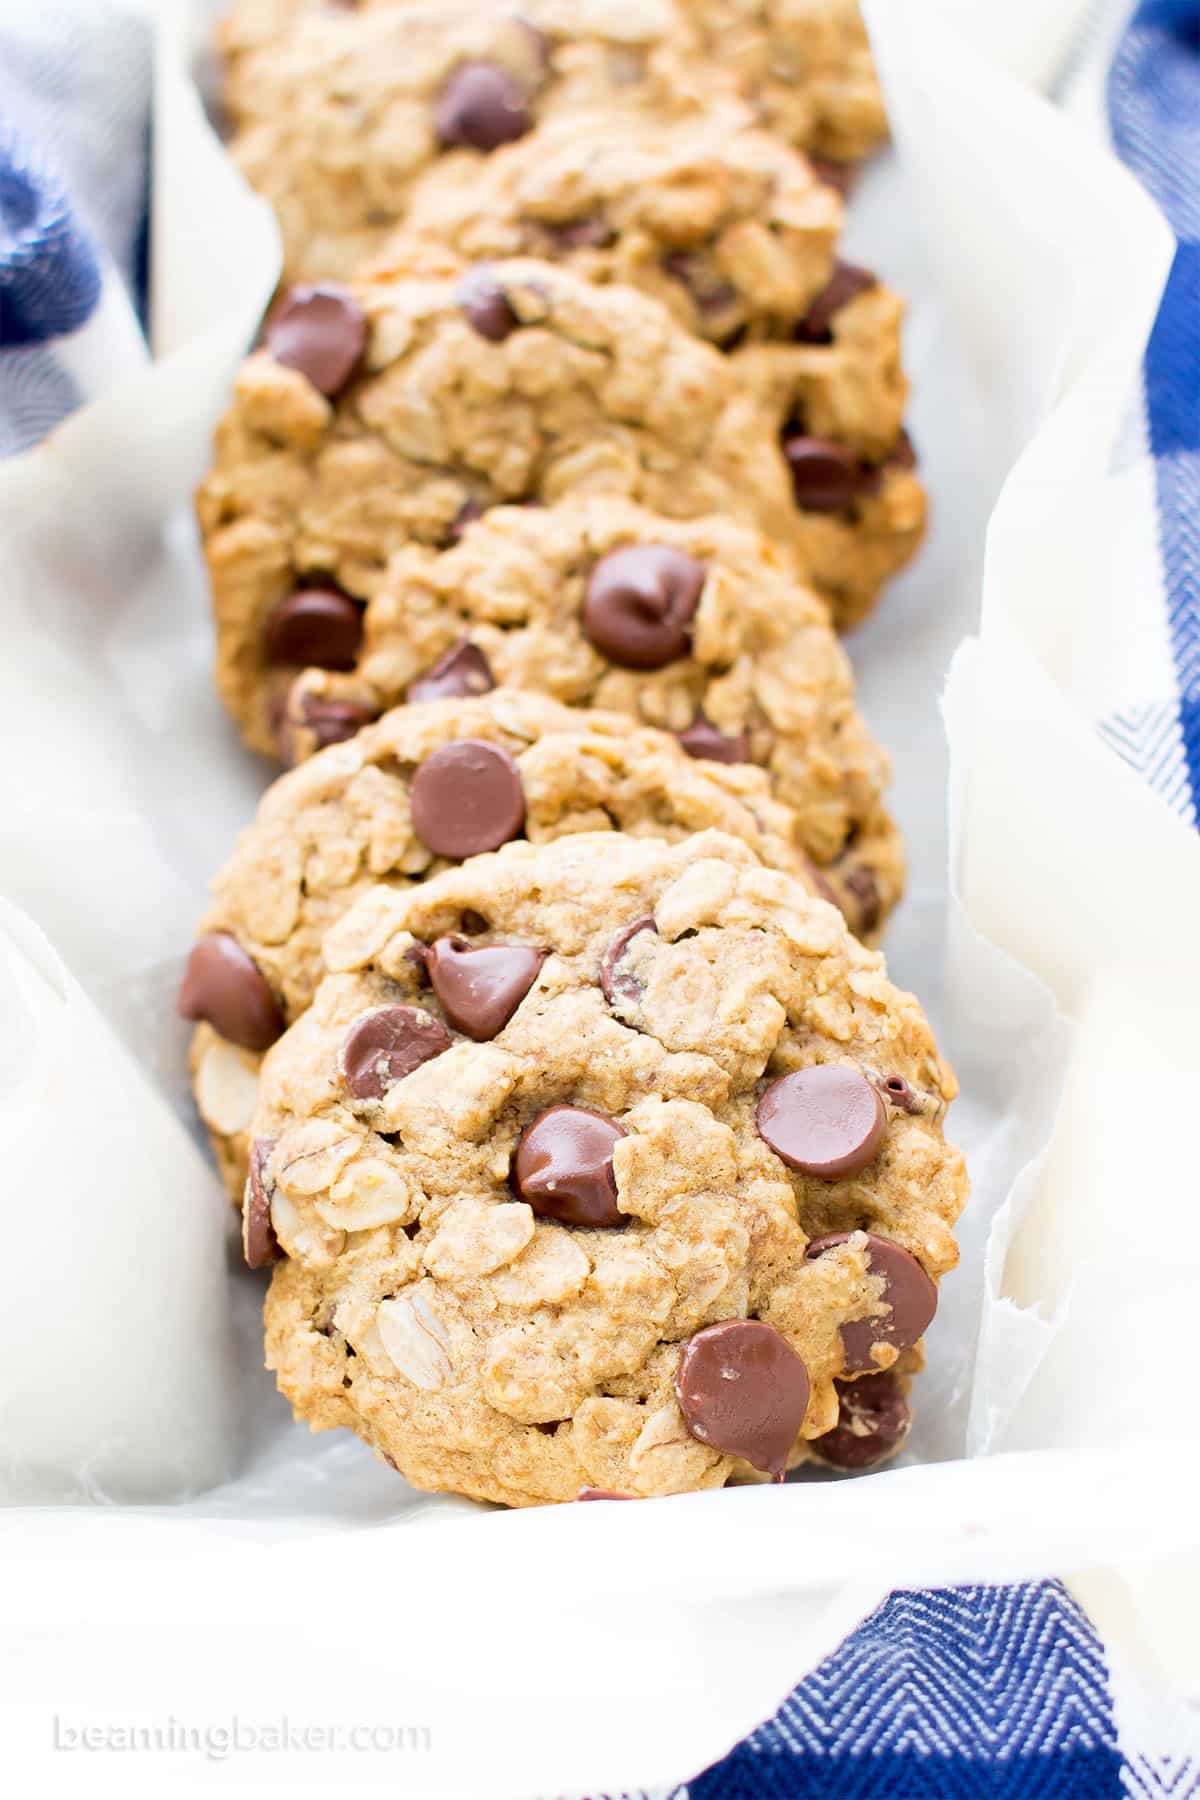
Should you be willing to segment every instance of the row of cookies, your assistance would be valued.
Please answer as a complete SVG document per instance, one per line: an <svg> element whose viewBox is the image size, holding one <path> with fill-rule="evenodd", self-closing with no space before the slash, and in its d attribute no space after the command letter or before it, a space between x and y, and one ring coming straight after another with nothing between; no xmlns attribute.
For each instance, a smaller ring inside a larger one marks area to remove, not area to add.
<svg viewBox="0 0 1200 1800"><path fill-rule="evenodd" d="M940 1128L954 1085L914 1001L892 987L870 942L901 891L902 850L882 798L888 768L855 709L849 667L830 626L859 618L920 536L924 502L903 431L898 301L868 275L833 258L842 202L818 170L749 115L748 95L808 147L844 155L868 147L862 46L852 7L798 8L824 47L807 82L747 80L775 57L762 6L683 4L631 28L610 7L497 9L373 0L350 12L295 0L245 0L224 28L237 154L279 207L291 273L338 276L287 290L241 374L199 502L218 623L220 689L251 745L300 766L275 784L223 873L184 980L198 1102L243 1213L248 1261L276 1264L267 1305L268 1360L296 1411L316 1428L348 1423L416 1483L509 1502L671 1491L781 1473L810 1455L842 1469L871 1466L898 1446L966 1179ZM716 59L701 40L723 12L744 51Z"/></svg>

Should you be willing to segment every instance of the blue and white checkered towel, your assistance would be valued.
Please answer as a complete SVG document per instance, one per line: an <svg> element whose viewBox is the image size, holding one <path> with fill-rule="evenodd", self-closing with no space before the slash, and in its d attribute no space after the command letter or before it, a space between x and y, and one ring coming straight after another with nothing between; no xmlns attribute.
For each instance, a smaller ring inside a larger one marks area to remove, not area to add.
<svg viewBox="0 0 1200 1800"><path fill-rule="evenodd" d="M768 1720L719 1763L677 1791L688 1800L773 1796L801 1800L1127 1800L1200 1795L1200 1764L1146 1724L1119 1717L1100 1641L1064 1587L1046 1584L894 1594ZM7 0L0 22L0 455L28 447L143 353L134 320L141 308L149 107L149 47L143 23L123 7L100 0ZM1161 624L1176 689L1103 724L1108 740L1193 819L1200 794L1200 0L1142 0L1116 50L1107 90L1113 143L1166 212L1179 238L1178 257L1145 364L1145 417L1156 466L1162 572Z"/></svg>

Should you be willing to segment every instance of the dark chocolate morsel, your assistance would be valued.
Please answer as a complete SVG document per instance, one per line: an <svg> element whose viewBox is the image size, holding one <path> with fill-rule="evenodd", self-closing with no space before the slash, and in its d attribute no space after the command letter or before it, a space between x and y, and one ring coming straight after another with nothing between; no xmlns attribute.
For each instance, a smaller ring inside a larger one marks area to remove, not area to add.
<svg viewBox="0 0 1200 1800"><path fill-rule="evenodd" d="M501 342L517 329L519 321L503 288L488 264L481 263L469 271L459 284L457 299L469 323L478 335L491 342Z"/></svg>
<svg viewBox="0 0 1200 1800"><path fill-rule="evenodd" d="M845 198L849 196L857 182L859 169L857 164L838 161L829 158L811 157L810 162L812 169L822 183L833 188Z"/></svg>
<svg viewBox="0 0 1200 1800"><path fill-rule="evenodd" d="M434 992L450 1025L477 1041L491 1040L507 1025L535 981L548 952L519 945L495 944L473 947L464 938L449 936L437 939L427 951L424 960Z"/></svg>
<svg viewBox="0 0 1200 1800"><path fill-rule="evenodd" d="M428 1060L445 1052L451 1045L450 1036L440 1021L427 1011L408 1005L391 1005L374 1008L357 1021L346 1034L341 1048L340 1063L344 1086L355 1099L381 1100L389 1089Z"/></svg>
<svg viewBox="0 0 1200 1800"><path fill-rule="evenodd" d="M859 934L871 933L878 927L882 913L882 904L878 886L874 873L868 866L857 864L845 871L842 877L845 886L856 904L857 916L848 921Z"/></svg>
<svg viewBox="0 0 1200 1800"><path fill-rule="evenodd" d="M790 471L795 502L801 510L822 511L842 511L877 491L880 479L878 471L858 458L850 449L834 440L807 435L802 432L790 432L783 438L782 449Z"/></svg>
<svg viewBox="0 0 1200 1800"><path fill-rule="evenodd" d="M597 217L588 217L550 225L546 227L558 248L563 251L584 248L602 247L611 243L615 235L613 229L604 219Z"/></svg>
<svg viewBox="0 0 1200 1800"><path fill-rule="evenodd" d="M631 940L643 931L658 932L653 916L644 916L617 931L604 953L600 964L599 981L605 999L611 1006L615 999L635 1000L640 997L641 990L638 984L629 974L622 972L621 962Z"/></svg>
<svg viewBox="0 0 1200 1800"><path fill-rule="evenodd" d="M511 755L504 748L481 740L461 739L433 751L419 766L410 785L410 807L413 828L420 840L437 855L457 860L494 849L520 835L524 825L525 799L520 773Z"/></svg>
<svg viewBox="0 0 1200 1800"><path fill-rule="evenodd" d="M304 375L319 392L332 399L348 382L363 355L367 336L367 319L364 310L350 292L328 284L296 286L288 291L268 319L265 330L265 346L275 361Z"/></svg>
<svg viewBox="0 0 1200 1800"><path fill-rule="evenodd" d="M726 736L702 714L698 713L689 727L677 734L681 746L689 756L699 760L709 760L726 764L746 763L751 760L749 734L743 731L733 736Z"/></svg>
<svg viewBox="0 0 1200 1800"><path fill-rule="evenodd" d="M875 1371L879 1366L871 1351L875 1344L888 1345L898 1351L910 1348L920 1339L936 1313L938 1289L916 1258L890 1239L867 1232L867 1255L870 1273L884 1281L883 1303L888 1311L841 1325L841 1334L847 1371ZM805 1253L808 1260L815 1259L836 1246L849 1241L850 1232L825 1234L809 1243Z"/></svg>
<svg viewBox="0 0 1200 1800"><path fill-rule="evenodd" d="M909 470L916 469L919 460L915 445L907 429L902 429L895 445L887 460L889 465Z"/></svg>
<svg viewBox="0 0 1200 1800"><path fill-rule="evenodd" d="M834 1381L839 1398L839 1420L832 1430L809 1444L815 1458L829 1466L848 1473L861 1473L886 1461L898 1451L907 1437L911 1423L911 1409L897 1378L890 1370L862 1376L852 1381Z"/></svg>
<svg viewBox="0 0 1200 1800"><path fill-rule="evenodd" d="M482 501L470 496L463 502L451 523L448 532L449 542L453 544L460 542L469 525L482 517L486 509Z"/></svg>
<svg viewBox="0 0 1200 1800"><path fill-rule="evenodd" d="M685 655L690 645L692 622L701 597L707 571L703 563L666 545L631 545L610 553L595 565L587 582L583 610L583 629L591 643L612 661L624 667L645 670L660 668Z"/></svg>
<svg viewBox="0 0 1200 1800"><path fill-rule="evenodd" d="M223 1038L244 1048L264 1052L284 1032L283 1014L266 980L249 954L227 933L215 933L201 937L191 950L178 996L178 1011L185 1019L208 1022Z"/></svg>
<svg viewBox="0 0 1200 1800"><path fill-rule="evenodd" d="M673 250L663 257L663 266L669 275L688 290L702 318L709 319L725 311L737 302L739 297L737 289L715 269L705 255Z"/></svg>
<svg viewBox="0 0 1200 1800"><path fill-rule="evenodd" d="M886 1135L886 1113L878 1092L861 1070L838 1064L818 1064L778 1078L764 1090L757 1107L757 1128L764 1141L789 1166L811 1176L832 1181L861 1172L877 1155Z"/></svg>
<svg viewBox="0 0 1200 1800"><path fill-rule="evenodd" d="M354 669L362 643L364 608L338 590L315 587L298 589L278 603L267 616L263 631L264 654L268 665L296 665L346 673Z"/></svg>
<svg viewBox="0 0 1200 1800"><path fill-rule="evenodd" d="M408 686L405 698L410 703L423 702L445 698L477 696L492 690L495 684L491 669L483 652L464 637Z"/></svg>
<svg viewBox="0 0 1200 1800"><path fill-rule="evenodd" d="M612 1148L627 1132L616 1121L592 1110L559 1104L538 1115L521 1134L512 1163L512 1185L517 1195L528 1203L536 1214L569 1224L598 1227L626 1225L627 1217L618 1207Z"/></svg>
<svg viewBox="0 0 1200 1800"><path fill-rule="evenodd" d="M804 1422L811 1390L807 1367L780 1332L762 1321L735 1319L709 1326L696 1333L683 1347L676 1378L676 1396L690 1435L716 1450L742 1458L782 1482L789 1455Z"/></svg>
<svg viewBox="0 0 1200 1800"><path fill-rule="evenodd" d="M577 1501L631 1500L638 1496L620 1491L587 1486L580 1489L576 1497Z"/></svg>
<svg viewBox="0 0 1200 1800"><path fill-rule="evenodd" d="M853 299L877 285L877 279L873 272L841 260L835 262L830 281L811 301L805 316L795 325L794 336L798 341L817 344L826 343L831 339L833 321L837 313Z"/></svg>
<svg viewBox="0 0 1200 1800"><path fill-rule="evenodd" d="M274 1185L267 1175L266 1166L277 1140L260 1138L253 1141L250 1152L248 1177L243 1200L243 1248L246 1264L252 1269L264 1268L280 1254L270 1214L270 1201Z"/></svg>
<svg viewBox="0 0 1200 1800"><path fill-rule="evenodd" d="M912 1115L922 1113L925 1109L921 1099L906 1080L901 1076L893 1074L886 1077L876 1077L876 1084L884 1100L905 1113Z"/></svg>
<svg viewBox="0 0 1200 1800"><path fill-rule="evenodd" d="M434 110L434 129L443 146L458 146L488 152L525 135L534 122L519 83L504 67L484 61L470 61L459 64L445 81L437 97Z"/></svg>

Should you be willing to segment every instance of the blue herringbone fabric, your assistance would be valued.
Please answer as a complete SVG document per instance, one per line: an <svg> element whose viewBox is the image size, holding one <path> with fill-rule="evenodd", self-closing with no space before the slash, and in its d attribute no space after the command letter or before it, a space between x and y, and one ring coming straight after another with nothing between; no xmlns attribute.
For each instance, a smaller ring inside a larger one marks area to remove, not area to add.
<svg viewBox="0 0 1200 1800"><path fill-rule="evenodd" d="M1175 810L1200 825L1200 0L1141 0L1117 50L1108 79L1109 120L1115 149L1162 209L1176 236L1177 252L1145 362L1143 404L1146 437L1154 463L1163 592L1159 608L1174 688L1104 723L1104 737L1149 780Z"/></svg>
<svg viewBox="0 0 1200 1800"><path fill-rule="evenodd" d="M947 1800L1124 1800L1124 1761L1117 1739L1101 1647L1084 1615L1059 1583L895 1594L787 1699L780 1711L718 1764L686 1786L687 1800Z"/></svg>
<svg viewBox="0 0 1200 1800"><path fill-rule="evenodd" d="M148 211L148 158L151 60L148 27L136 9L121 0L4 0L0 7L0 457L37 445L76 408L103 392L139 355L135 317L144 291L143 262Z"/></svg>

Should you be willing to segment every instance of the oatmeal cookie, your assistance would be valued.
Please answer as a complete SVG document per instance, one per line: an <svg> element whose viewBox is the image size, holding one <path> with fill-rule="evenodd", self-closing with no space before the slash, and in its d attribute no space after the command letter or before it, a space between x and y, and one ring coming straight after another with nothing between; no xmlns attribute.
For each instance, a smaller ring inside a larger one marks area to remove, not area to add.
<svg viewBox="0 0 1200 1800"><path fill-rule="evenodd" d="M181 991L181 1010L198 1023L191 1057L196 1098L226 1183L239 1198L247 1170L248 1136L262 1054L309 1004L321 973L321 939L365 890L381 883L406 886L455 861L521 833L533 842L604 828L673 840L714 827L749 844L766 863L798 874L841 903L864 932L873 931L900 888L903 856L894 827L864 769L839 798L823 791L824 768L813 772L810 834L820 838L826 812L839 806L854 820L837 841L853 840L820 871L806 850L802 811L775 799L763 770L692 759L672 737L608 712L574 712L538 695L497 690L480 697L442 698L397 709L347 743L332 747L273 785L214 885Z"/></svg>
<svg viewBox="0 0 1200 1800"><path fill-rule="evenodd" d="M788 338L830 282L844 210L841 198L804 157L765 132L748 128L742 115L718 108L700 120L630 119L610 110L556 119L466 173L454 163L436 165L416 186L403 231L447 243L469 262L522 255L569 263L593 281L627 283L659 298L686 328L724 347L746 336Z"/></svg>
<svg viewBox="0 0 1200 1800"><path fill-rule="evenodd" d="M385 582L389 557L407 544L447 545L483 510L506 501L547 504L578 494L620 494L670 518L725 512L760 526L825 595L840 623L867 612L885 579L912 554L923 530L924 492L910 469L816 435L811 417L797 437L791 383L743 378L732 360L680 329L657 301L622 285L597 286L567 268L528 259L451 268L430 248L391 275L349 289L295 289L271 318L265 346L244 363L197 503L218 627L218 687L253 748L274 754L279 721L262 707L263 669L352 668L361 636L361 607ZM826 362L803 405L837 409ZM842 412L853 410L853 382Z"/></svg>
<svg viewBox="0 0 1200 1800"><path fill-rule="evenodd" d="M957 1261L952 1227L966 1197L966 1172L941 1127L956 1086L915 1000L890 984L881 958L852 939L838 913L787 874L763 868L745 842L705 831L675 846L610 833L503 847L409 888L370 892L325 938L326 976L308 1010L264 1062L244 1213L248 1260L276 1264L266 1307L267 1359L298 1416L317 1430L349 1425L415 1485L512 1504L574 1499L586 1487L644 1496L714 1486L758 1472L777 1478L839 1426L839 1381L917 1367L939 1280ZM830 1443L835 1467L850 1437L883 1433L880 1397Z"/></svg>
<svg viewBox="0 0 1200 1800"><path fill-rule="evenodd" d="M873 151L887 137L887 121L858 0L679 0L679 10L692 41L730 76L738 92L748 97L761 124L792 144L841 165L852 164Z"/></svg>
<svg viewBox="0 0 1200 1800"><path fill-rule="evenodd" d="M259 704L280 711L298 754L319 742L325 717L367 718L407 698L480 691L492 683L619 711L674 734L691 756L736 765L756 763L769 771L772 792L793 811L801 848L831 880L854 928L870 937L900 895L901 857L881 802L889 764L855 707L852 670L821 602L761 535L726 519L668 520L621 500L598 497L541 508L497 507L469 526L456 546L440 551L411 547L395 556L384 585L367 606L358 665L353 674L305 673L280 702L267 691Z"/></svg>
<svg viewBox="0 0 1200 1800"><path fill-rule="evenodd" d="M632 7L609 0L524 0L512 9L484 0L373 0L354 8L307 0L241 0L217 33L225 68L224 105L234 128L230 150L249 181L273 204L282 229L288 273L294 279L343 278L401 222L413 181L437 160L475 171L498 146L515 141L547 117L617 100L627 113L698 114L733 86L719 64L696 48L674 8L663 0L642 0Z"/></svg>

